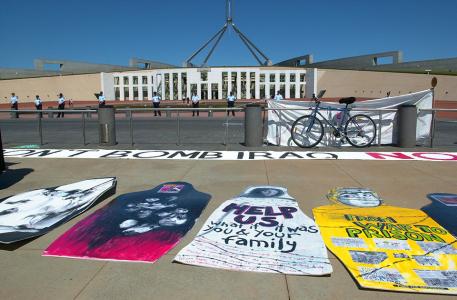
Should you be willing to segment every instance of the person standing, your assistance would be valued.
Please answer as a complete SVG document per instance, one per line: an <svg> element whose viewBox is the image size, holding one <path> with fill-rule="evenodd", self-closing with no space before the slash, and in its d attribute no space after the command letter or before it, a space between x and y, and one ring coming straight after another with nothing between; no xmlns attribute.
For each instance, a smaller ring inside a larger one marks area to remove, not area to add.
<svg viewBox="0 0 457 300"><path fill-rule="evenodd" d="M160 103L161 99L159 95L157 95L157 92L154 92L152 99L153 107L157 109L160 107ZM161 115L161 111L159 110L154 110L154 116L157 116L157 113L160 117Z"/></svg>
<svg viewBox="0 0 457 300"><path fill-rule="evenodd" d="M192 107L195 108L199 108L200 98L197 94L198 93L194 93L192 97ZM198 117L199 115L199 110L193 110L192 113L193 113L192 116L195 116L195 112L196 113Z"/></svg>
<svg viewBox="0 0 457 300"><path fill-rule="evenodd" d="M10 101L11 105L11 109L14 110L18 110L18 100L19 98L14 94L16 93L12 93L11 96ZM19 118L19 113L17 112L13 112L12 114L14 117L15 118Z"/></svg>
<svg viewBox="0 0 457 300"><path fill-rule="evenodd" d="M284 99L282 95L281 96L280 91L277 91L277 93L274 98L275 101L280 101Z"/></svg>
<svg viewBox="0 0 457 300"><path fill-rule="evenodd" d="M60 110L64 110L65 108L65 99L62 93L61 93L57 96L59 97L58 102L58 109ZM64 118L64 112L58 112L57 118L61 118L60 117Z"/></svg>
<svg viewBox="0 0 457 300"><path fill-rule="evenodd" d="M105 104L106 99L104 95L103 96L103 91L100 91L100 93L98 97L99 104L99 108L105 107L105 106L106 102Z"/></svg>
<svg viewBox="0 0 457 300"><path fill-rule="evenodd" d="M233 108L236 100L236 98L233 94L233 92L230 92L230 94L227 99L228 108ZM232 112L232 116L235 116L235 112L234 110L230 111ZM228 111L227 109L227 115L231 114L230 113L229 109Z"/></svg>
<svg viewBox="0 0 457 300"><path fill-rule="evenodd" d="M34 101L36 109L37 110L41 111L42 109L42 102L39 96L40 95L36 95L36 99ZM41 118L42 118L42 112L40 112L38 117Z"/></svg>

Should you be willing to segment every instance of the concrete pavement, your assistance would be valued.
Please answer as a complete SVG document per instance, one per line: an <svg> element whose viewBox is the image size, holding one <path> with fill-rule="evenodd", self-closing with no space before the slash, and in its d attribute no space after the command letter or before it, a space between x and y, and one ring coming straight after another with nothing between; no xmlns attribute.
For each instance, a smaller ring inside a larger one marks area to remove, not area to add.
<svg viewBox="0 0 457 300"><path fill-rule="evenodd" d="M427 193L438 192L457 193L457 168L453 162L394 161L259 161L136 161L126 160L6 158L10 169L0 176L0 198L37 188L60 185L89 178L105 176L115 176L119 179L116 195L109 197L87 212L41 237L18 245L0 246L0 299L221 299L393 299L451 299L446 296L386 292L360 289L339 260L329 253L334 272L328 277L295 276L227 271L172 263L175 254L191 241L207 218L222 202L235 196L248 186L268 184L289 188L289 194L296 198L304 213L312 217L312 207L329 204L325 197L330 188L337 186L361 186L373 188L388 204L419 209L430 202L426 198ZM192 183L196 189L211 194L212 198L195 226L174 249L153 264L141 263L90 261L40 256L42 251L55 239L78 221L121 194L151 188L163 182L179 180Z"/></svg>

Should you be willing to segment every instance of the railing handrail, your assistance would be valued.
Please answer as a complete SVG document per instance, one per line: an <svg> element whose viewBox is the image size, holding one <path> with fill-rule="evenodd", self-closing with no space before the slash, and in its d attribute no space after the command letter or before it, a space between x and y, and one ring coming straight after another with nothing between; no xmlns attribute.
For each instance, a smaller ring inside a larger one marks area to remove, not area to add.
<svg viewBox="0 0 457 300"><path fill-rule="evenodd" d="M245 109L244 107L222 108L190 108L192 107L184 108L152 108L115 108L115 112L142 111L216 111L214 112L221 111L223 112L228 111L241 111ZM6 109L0 109L0 113L9 113L13 112L24 113L54 113L58 112L73 113L94 113L98 112L98 109L46 109L42 110L24 109L20 110ZM351 108L350 111L361 111L384 112L395 112L399 110L397 109L381 108L377 109L359 108ZM264 108L265 111L294 111L311 110L315 107L308 107L306 108ZM433 108L431 109L418 109L419 112L457 112L457 109ZM320 108L320 110L341 111L341 108Z"/></svg>

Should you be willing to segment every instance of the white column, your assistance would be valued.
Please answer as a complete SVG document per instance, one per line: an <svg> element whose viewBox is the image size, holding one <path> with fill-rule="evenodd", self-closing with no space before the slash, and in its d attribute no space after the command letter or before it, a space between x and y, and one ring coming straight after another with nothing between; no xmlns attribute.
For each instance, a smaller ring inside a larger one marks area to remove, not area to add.
<svg viewBox="0 0 457 300"><path fill-rule="evenodd" d="M178 100L182 100L182 73L178 73Z"/></svg>
<svg viewBox="0 0 457 300"><path fill-rule="evenodd" d="M226 72L228 73L228 78L227 76L228 84L227 96L229 96L232 89L232 81L231 77L232 73L231 75L232 72L230 71Z"/></svg>
<svg viewBox="0 0 457 300"><path fill-rule="evenodd" d="M255 74L256 74L255 77L255 97L256 99L260 99L260 73L256 71Z"/></svg>
<svg viewBox="0 0 457 300"><path fill-rule="evenodd" d="M237 99L241 99L241 72L239 71L237 71L237 83L236 81L237 87L237 93L236 97Z"/></svg>

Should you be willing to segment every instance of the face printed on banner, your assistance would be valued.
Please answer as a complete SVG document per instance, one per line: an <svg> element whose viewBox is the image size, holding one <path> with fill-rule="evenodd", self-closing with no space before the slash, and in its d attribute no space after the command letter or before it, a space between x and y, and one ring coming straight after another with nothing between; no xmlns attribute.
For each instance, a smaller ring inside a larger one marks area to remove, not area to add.
<svg viewBox="0 0 457 300"><path fill-rule="evenodd" d="M92 258L113 260L153 262L174 247L179 241L192 227L211 197L195 190L191 184L180 182L162 184L153 189L121 195L102 208L80 221L45 250L45 255L85 258Z"/></svg>
<svg viewBox="0 0 457 300"><path fill-rule="evenodd" d="M327 196L329 200L340 203L346 205L358 207L376 207L381 205L382 201L377 194L373 191L368 189L358 188L338 188L331 190Z"/></svg>
<svg viewBox="0 0 457 300"><path fill-rule="evenodd" d="M265 188L261 187L263 188L255 188L249 191L249 193L247 194L242 195L243 197L260 198L279 197L283 196L284 194L284 192L282 190L273 188Z"/></svg>
<svg viewBox="0 0 457 300"><path fill-rule="evenodd" d="M87 190L73 190L65 191L53 188L33 191L27 194L28 199L14 200L6 202L3 206L11 206L11 208L7 208L0 211L0 215L6 220L0 226L0 233L13 232L37 232L41 229L51 226L57 217L62 218L71 213L76 208L82 205L87 201L86 197L94 192L91 189ZM8 225L9 222L15 225Z"/></svg>
<svg viewBox="0 0 457 300"><path fill-rule="evenodd" d="M119 228L122 234L129 235L133 235L148 232L160 227L161 226L179 226L185 224L188 218L187 213L188 215L189 210L185 208L179 207L177 203L178 197L173 196L162 199L158 198L146 198L144 201L136 203L130 203L126 205L125 210L128 213L125 220L120 220Z"/></svg>

